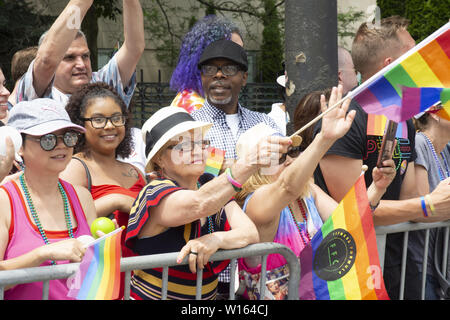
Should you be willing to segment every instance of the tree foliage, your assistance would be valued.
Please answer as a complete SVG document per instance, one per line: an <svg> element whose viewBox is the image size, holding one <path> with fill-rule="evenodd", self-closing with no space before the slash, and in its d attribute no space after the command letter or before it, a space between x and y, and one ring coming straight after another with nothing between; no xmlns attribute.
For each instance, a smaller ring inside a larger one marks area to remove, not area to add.
<svg viewBox="0 0 450 320"><path fill-rule="evenodd" d="M15 52L24 48L37 45L39 39L42 33L49 28L54 18L50 16L41 15L34 12L31 6L26 1L6 0L0 0L0 43L3 43L0 47L0 65L7 80L7 85L9 89L13 89L14 84L12 83L10 69L11 59Z"/></svg>
<svg viewBox="0 0 450 320"><path fill-rule="evenodd" d="M406 0L402 1L390 0L378 0L377 3L381 10L381 17L383 18L395 15L399 15L410 20L410 24L408 30L412 37L418 42L419 42L450 20L450 7L449 0Z"/></svg>
<svg viewBox="0 0 450 320"><path fill-rule="evenodd" d="M262 82L273 82L282 67L281 64L283 59L284 47L282 40L283 39L280 28L282 21L275 7L275 0L264 0L265 15L262 17L264 29L262 33L261 62L260 71L262 74Z"/></svg>

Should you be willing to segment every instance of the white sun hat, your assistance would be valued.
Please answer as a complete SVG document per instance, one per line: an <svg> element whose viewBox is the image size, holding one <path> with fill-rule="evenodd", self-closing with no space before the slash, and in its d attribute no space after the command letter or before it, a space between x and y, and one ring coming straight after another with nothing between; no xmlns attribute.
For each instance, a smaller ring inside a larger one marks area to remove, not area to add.
<svg viewBox="0 0 450 320"><path fill-rule="evenodd" d="M176 136L194 129L202 129L203 137L213 124L194 120L187 111L179 107L169 106L162 108L156 112L146 121L142 127L142 137L146 145L145 151L146 159L145 171L150 172L154 171L152 160L158 151L169 141Z"/></svg>

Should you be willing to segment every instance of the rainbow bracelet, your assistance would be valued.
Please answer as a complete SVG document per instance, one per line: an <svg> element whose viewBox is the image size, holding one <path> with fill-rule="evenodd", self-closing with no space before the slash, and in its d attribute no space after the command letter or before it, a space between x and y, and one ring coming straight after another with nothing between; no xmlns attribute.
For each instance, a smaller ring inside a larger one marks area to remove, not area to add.
<svg viewBox="0 0 450 320"><path fill-rule="evenodd" d="M425 199L429 206L431 211L431 215L434 215L435 213L435 208L433 202L431 201L431 197L428 193L426 196L425 194Z"/></svg>
<svg viewBox="0 0 450 320"><path fill-rule="evenodd" d="M427 209L426 208L426 204L424 196L421 196L420 198L421 202L422 210L425 217L428 217Z"/></svg>
<svg viewBox="0 0 450 320"><path fill-rule="evenodd" d="M242 190L242 184L241 184L234 179L231 172L231 170L228 166L225 171L227 179L231 184L236 192L238 192Z"/></svg>

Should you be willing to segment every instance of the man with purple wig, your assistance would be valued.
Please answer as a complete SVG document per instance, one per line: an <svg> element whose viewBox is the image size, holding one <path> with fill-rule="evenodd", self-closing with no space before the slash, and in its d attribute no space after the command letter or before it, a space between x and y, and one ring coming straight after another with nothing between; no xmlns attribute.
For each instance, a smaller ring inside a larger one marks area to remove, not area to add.
<svg viewBox="0 0 450 320"><path fill-rule="evenodd" d="M200 72L198 68L198 62L205 48L211 43L217 40L224 39L232 40L243 47L243 42L239 30L233 23L226 19L212 15L208 15L196 23L188 33L184 37L181 45L178 63L173 72L170 83L171 89L177 91L177 95L171 104L173 106L178 106L184 108L190 113L202 107L204 103L204 92L203 92Z"/></svg>

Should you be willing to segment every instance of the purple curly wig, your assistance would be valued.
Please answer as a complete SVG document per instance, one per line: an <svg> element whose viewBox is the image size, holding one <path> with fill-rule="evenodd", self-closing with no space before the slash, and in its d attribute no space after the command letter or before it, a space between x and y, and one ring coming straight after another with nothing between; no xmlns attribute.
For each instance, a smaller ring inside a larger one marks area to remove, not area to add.
<svg viewBox="0 0 450 320"><path fill-rule="evenodd" d="M203 97L204 93L202 87L200 72L198 68L198 61L205 48L212 42L222 39L230 39L232 33L237 33L240 35L239 29L231 22L224 18L220 18L214 15L208 15L196 23L188 33L184 37L181 44L179 57L177 65L173 72L170 83L171 89L180 92L189 89L200 93Z"/></svg>

